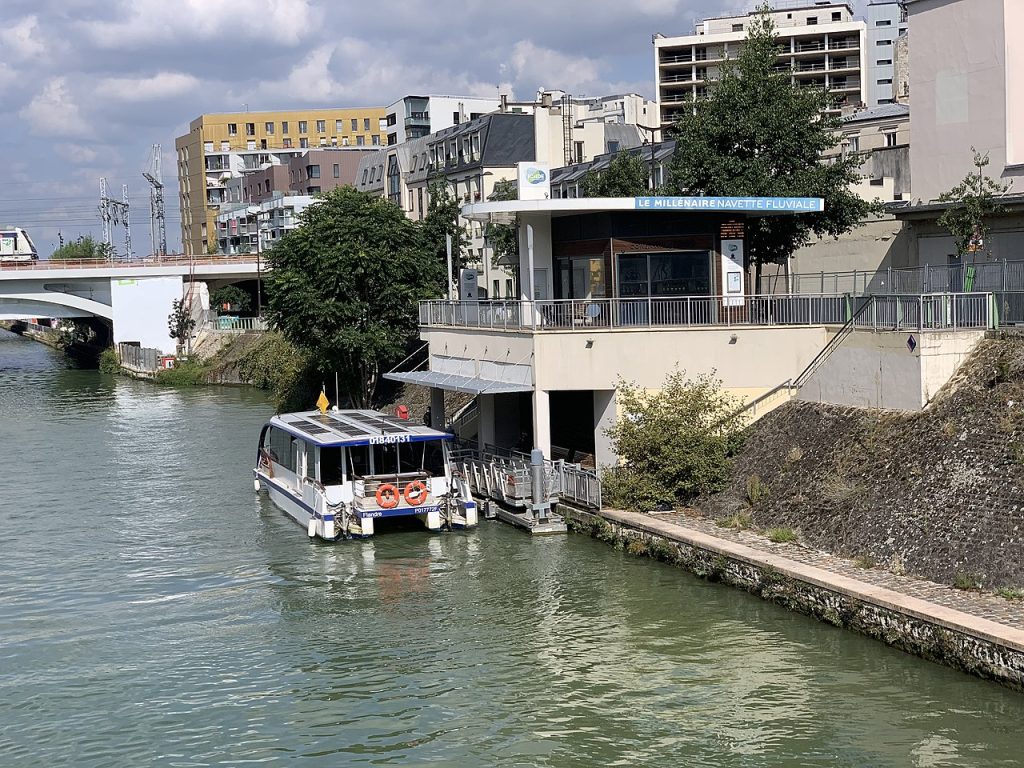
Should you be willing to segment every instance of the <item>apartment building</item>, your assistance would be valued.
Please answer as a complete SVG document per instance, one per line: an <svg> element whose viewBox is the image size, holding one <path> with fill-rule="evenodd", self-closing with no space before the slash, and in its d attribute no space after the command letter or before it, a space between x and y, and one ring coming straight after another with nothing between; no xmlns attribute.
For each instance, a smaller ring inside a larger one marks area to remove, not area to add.
<svg viewBox="0 0 1024 768"><path fill-rule="evenodd" d="M190 123L189 133L176 139L179 200L182 216L182 241L186 254L203 254L216 247L216 239L212 235L217 214L221 206L228 202L227 182L244 174L282 164L311 148L380 146L386 139L384 107L202 114Z"/></svg>
<svg viewBox="0 0 1024 768"><path fill-rule="evenodd" d="M909 199L911 191L910 148L910 107L904 104L887 103L850 114L842 119L842 136L840 144L825 155L855 155L861 158L860 172L862 176L861 182L853 190L864 199L890 202Z"/></svg>
<svg viewBox="0 0 1024 768"><path fill-rule="evenodd" d="M643 138L639 127L626 121L642 119L653 127L657 113L655 104L634 93L577 100L560 91L542 91L537 102L504 105L506 110L491 113L400 144L387 147L362 159L355 184L357 189L387 198L402 208L410 218L418 220L427 215L430 181L442 178L462 205L489 199L497 182L515 180L517 163L527 161L545 163L554 168L569 163L587 163L604 154L641 145ZM483 226L477 221L464 220L470 240L467 247L469 263L478 269L481 294L492 299L516 296L515 265L496 264Z"/></svg>
<svg viewBox="0 0 1024 768"><path fill-rule="evenodd" d="M500 109L501 100L497 98L488 98L436 95L409 95L386 107L386 144L390 146L397 145L477 118L484 114Z"/></svg>
<svg viewBox="0 0 1024 768"><path fill-rule="evenodd" d="M913 40L909 50L909 85L914 111L913 141L909 150L913 181L913 204L893 210L898 218L909 223L914 236L910 260L914 264L950 267L960 265L955 244L947 231L937 225L937 219L951 205L936 200L976 170L973 163L975 149L990 159L985 173L996 180L1013 185L1002 201L1002 211L990 218L988 237L971 260L976 264L986 260L1019 259L1024 247L1024 132L1024 50L1017 41L1024 24L1024 4L1019 0L906 0Z"/></svg>
<svg viewBox="0 0 1024 768"><path fill-rule="evenodd" d="M866 55L868 59L867 94L866 103L870 106L889 104L896 100L895 87L897 48L899 37L907 32L907 13L903 0L872 0L867 9L867 44Z"/></svg>
<svg viewBox="0 0 1024 768"><path fill-rule="evenodd" d="M855 18L849 3L809 2L777 3L770 16L775 25L779 41L778 72L792 72L793 81L802 87L827 88L840 99L837 110L852 109L868 102L867 82L872 59L867 54L867 24L861 19ZM662 127L671 124L686 107L686 103L707 94L708 86L718 78L723 64L738 55L750 23L757 15L754 11L743 15L710 18L697 23L693 35L670 37L659 34L654 36L655 77Z"/></svg>
<svg viewBox="0 0 1024 768"><path fill-rule="evenodd" d="M376 151L369 147L349 147L300 150L300 154L290 157L285 163L269 166L225 181L226 200L216 215L216 231L217 251L225 255L271 248L281 235L298 225L297 215L319 195L341 186L354 184L361 157Z"/></svg>

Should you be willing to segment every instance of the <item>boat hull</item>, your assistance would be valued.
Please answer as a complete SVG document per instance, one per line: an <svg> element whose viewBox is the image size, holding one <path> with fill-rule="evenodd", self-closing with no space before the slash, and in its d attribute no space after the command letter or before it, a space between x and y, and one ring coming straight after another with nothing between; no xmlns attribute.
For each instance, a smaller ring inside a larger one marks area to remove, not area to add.
<svg viewBox="0 0 1024 768"><path fill-rule="evenodd" d="M273 504L309 532L310 536L333 542L342 537L340 530L334 537L321 535L322 530L327 529L332 532L338 530L333 516L328 515L323 518L311 507L286 487L257 469L254 473L256 490L265 489ZM442 531L444 527L439 506L434 505L429 507L400 509L355 514L362 532L349 534L354 538L366 538L374 534L374 520L395 517L415 517L421 521L426 529L432 531ZM455 516L449 527L456 529L474 528L477 523L476 508L473 502L463 513Z"/></svg>

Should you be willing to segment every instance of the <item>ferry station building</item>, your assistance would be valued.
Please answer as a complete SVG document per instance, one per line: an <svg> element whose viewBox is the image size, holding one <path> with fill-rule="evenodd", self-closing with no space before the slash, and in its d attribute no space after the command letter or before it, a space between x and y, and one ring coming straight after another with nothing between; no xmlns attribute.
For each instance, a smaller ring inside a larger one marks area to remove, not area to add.
<svg viewBox="0 0 1024 768"><path fill-rule="evenodd" d="M798 374L827 343L835 328L847 319L840 304L777 302L771 306L747 294L748 265L743 246L744 226L752 217L800 215L824 209L818 198L742 198L674 197L531 199L520 168L520 200L467 204L462 215L488 225L518 223L520 244L519 301L475 301L469 294L459 300L422 302L419 329L430 355L419 370L391 372L387 378L431 387L435 426L442 426L444 390L473 394L478 402L474 419L458 429L463 437L476 437L480 445L523 450L539 447L547 457L609 465L617 460L605 432L617 417L616 390L624 380L655 391L676 368L691 377L712 372L728 392L750 401Z"/></svg>

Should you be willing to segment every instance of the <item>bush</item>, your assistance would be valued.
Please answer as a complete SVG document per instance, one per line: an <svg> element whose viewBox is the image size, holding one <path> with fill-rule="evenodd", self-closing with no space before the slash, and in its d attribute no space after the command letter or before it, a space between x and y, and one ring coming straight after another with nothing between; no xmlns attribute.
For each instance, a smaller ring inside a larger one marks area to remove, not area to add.
<svg viewBox="0 0 1024 768"><path fill-rule="evenodd" d="M718 527L724 528L728 528L736 530L745 530L751 527L752 523L752 518L749 512L740 512L730 516L717 519L715 522Z"/></svg>
<svg viewBox="0 0 1024 768"><path fill-rule="evenodd" d="M309 370L305 356L299 351L277 330L265 334L238 362L238 371L241 379L259 388L270 391L276 408L280 411L298 410L304 407L308 408L315 400L318 389Z"/></svg>
<svg viewBox="0 0 1024 768"><path fill-rule="evenodd" d="M670 374L660 392L650 393L631 383L620 381L616 392L622 415L606 433L622 463L604 470L603 490L611 504L633 510L646 511L661 505L687 504L698 496L719 490L728 482L732 457L741 444L742 424L738 414L739 402L722 392L720 382L707 374L690 381L678 371Z"/></svg>
<svg viewBox="0 0 1024 768"><path fill-rule="evenodd" d="M798 537L797 533L793 530L789 528L772 528L767 531L767 536L769 540L775 543L786 543L796 541Z"/></svg>
<svg viewBox="0 0 1024 768"><path fill-rule="evenodd" d="M208 372L206 364L195 358L187 360L177 360L173 368L158 371L155 376L154 381L159 384L166 386L179 387L188 387L206 384Z"/></svg>
<svg viewBox="0 0 1024 768"><path fill-rule="evenodd" d="M99 372L106 374L117 374L121 372L121 369L116 350L112 347L104 349L99 358Z"/></svg>
<svg viewBox="0 0 1024 768"><path fill-rule="evenodd" d="M953 580L952 586L957 589L967 591L973 591L982 588L981 580L975 575L961 571L957 571Z"/></svg>

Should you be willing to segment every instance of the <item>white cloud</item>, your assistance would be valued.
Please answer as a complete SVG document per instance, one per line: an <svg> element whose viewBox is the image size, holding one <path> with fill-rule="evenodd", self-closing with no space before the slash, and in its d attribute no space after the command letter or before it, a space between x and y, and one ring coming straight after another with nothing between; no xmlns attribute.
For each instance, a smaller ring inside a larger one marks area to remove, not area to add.
<svg viewBox="0 0 1024 768"><path fill-rule="evenodd" d="M3 46L5 53L13 54L16 58L27 59L42 55L46 49L40 34L38 19L35 15L29 15L5 28Z"/></svg>
<svg viewBox="0 0 1024 768"><path fill-rule="evenodd" d="M602 86L598 63L593 59L577 56L571 56L546 48L540 47L529 40L519 40L513 48L508 61L516 83L521 89L556 88L575 93L593 93Z"/></svg>
<svg viewBox="0 0 1024 768"><path fill-rule="evenodd" d="M96 150L80 144L60 142L54 148L57 154L69 162L76 164L91 164L97 159L98 155Z"/></svg>
<svg viewBox="0 0 1024 768"><path fill-rule="evenodd" d="M97 95L124 102L139 102L161 100L180 96L199 89L201 83L197 78L189 74L177 72L161 72L148 77L105 78L97 86Z"/></svg>
<svg viewBox="0 0 1024 768"><path fill-rule="evenodd" d="M161 43L176 39L203 40L221 42L227 39L263 40L279 44L294 45L314 35L318 30L319 13L308 0L249 0L242 5L201 0L133 0L123 4L121 17L115 20L92 20L83 22L82 27L89 38L100 47L110 49L137 48L144 44Z"/></svg>
<svg viewBox="0 0 1024 768"><path fill-rule="evenodd" d="M17 74L13 69L3 62L0 62L0 93L4 92L8 86L12 85L17 82L18 78Z"/></svg>
<svg viewBox="0 0 1024 768"><path fill-rule="evenodd" d="M28 121L37 133L46 135L59 136L69 136L80 135L88 131L88 127L83 124L79 108L70 95L65 77L57 77L49 80L40 92L19 112L19 116Z"/></svg>
<svg viewBox="0 0 1024 768"><path fill-rule="evenodd" d="M482 81L466 72L453 73L445 69L431 66L426 62L405 63L396 58L385 64L379 63L379 48L365 41L349 37L314 48L305 59L296 64L282 81L257 84L258 97L264 100L274 98L326 104L386 104L409 93L449 93L468 96L496 96L500 88L509 93L512 84Z"/></svg>

